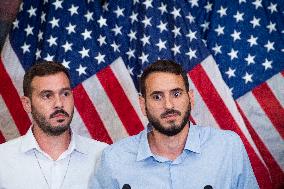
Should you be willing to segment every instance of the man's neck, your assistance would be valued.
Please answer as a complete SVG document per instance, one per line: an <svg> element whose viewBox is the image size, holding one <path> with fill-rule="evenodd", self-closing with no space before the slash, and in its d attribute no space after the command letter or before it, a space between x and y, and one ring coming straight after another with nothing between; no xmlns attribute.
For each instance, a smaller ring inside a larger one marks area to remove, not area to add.
<svg viewBox="0 0 284 189"><path fill-rule="evenodd" d="M157 130L153 129L153 131L148 134L148 139L150 148L153 154L155 154L169 159L170 160L174 160L183 152L184 148L187 138L189 130L189 126L185 126L183 130L181 132L174 136L167 136L158 132Z"/></svg>
<svg viewBox="0 0 284 189"><path fill-rule="evenodd" d="M52 136L45 133L37 126L33 126L33 134L41 150L48 154L53 160L57 160L62 153L68 149L71 139L71 135L70 130L68 130L60 135L58 136Z"/></svg>

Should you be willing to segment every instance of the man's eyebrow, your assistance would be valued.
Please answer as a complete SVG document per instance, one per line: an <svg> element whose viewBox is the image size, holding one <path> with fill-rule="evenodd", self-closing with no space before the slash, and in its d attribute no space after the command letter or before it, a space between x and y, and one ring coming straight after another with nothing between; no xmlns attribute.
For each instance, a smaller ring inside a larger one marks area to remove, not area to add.
<svg viewBox="0 0 284 189"><path fill-rule="evenodd" d="M163 92L161 91L153 91L150 95L150 96L159 94L163 94Z"/></svg>
<svg viewBox="0 0 284 189"><path fill-rule="evenodd" d="M171 92L180 91L184 91L184 89L177 87L179 88L175 88L171 90Z"/></svg>

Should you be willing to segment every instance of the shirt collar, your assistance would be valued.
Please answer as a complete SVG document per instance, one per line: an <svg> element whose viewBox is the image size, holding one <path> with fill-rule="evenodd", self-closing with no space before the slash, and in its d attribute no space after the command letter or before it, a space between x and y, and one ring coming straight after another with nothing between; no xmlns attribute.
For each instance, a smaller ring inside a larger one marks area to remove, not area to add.
<svg viewBox="0 0 284 189"><path fill-rule="evenodd" d="M191 125L189 129L189 131L185 146L184 150L185 149L196 153L201 153L201 149L200 144L201 144L200 139L200 133L198 129L197 130L197 126L193 125Z"/></svg>

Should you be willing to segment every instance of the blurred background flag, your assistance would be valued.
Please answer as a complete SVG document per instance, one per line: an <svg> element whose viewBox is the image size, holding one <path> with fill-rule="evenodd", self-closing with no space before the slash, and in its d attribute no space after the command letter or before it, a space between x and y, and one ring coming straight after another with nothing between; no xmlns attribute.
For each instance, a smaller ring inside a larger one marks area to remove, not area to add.
<svg viewBox="0 0 284 189"><path fill-rule="evenodd" d="M158 59L172 59L184 66L188 73L190 88L194 89L196 101L190 119L194 123L232 130L238 133L244 142L259 184L261 188L279 188L283 186L284 174L284 112L283 108L284 100L284 31L283 20L284 8L283 1L240 0L234 1L177 0L173 1L152 0L114 1L98 1L94 0L76 1L51 0L37 1L25 0L22 5L1 53L0 70L0 142L4 142L24 134L32 123L23 109L19 98L22 94L22 78L26 70L38 59L52 60L60 62L70 70L75 101L75 112L72 128L80 134L110 143L127 136L136 134L142 130L147 122L140 110L138 103L138 81L143 69Z"/></svg>

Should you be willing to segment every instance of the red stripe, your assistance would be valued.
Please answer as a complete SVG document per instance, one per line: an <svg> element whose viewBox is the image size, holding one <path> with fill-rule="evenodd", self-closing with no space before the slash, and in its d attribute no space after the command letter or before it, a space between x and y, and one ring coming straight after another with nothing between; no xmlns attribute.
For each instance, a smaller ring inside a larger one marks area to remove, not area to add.
<svg viewBox="0 0 284 189"><path fill-rule="evenodd" d="M111 145L112 141L112 140L104 126L104 125L98 113L92 103L87 93L81 84L79 85L73 89L74 101L76 107L82 119L90 134L94 139L105 142Z"/></svg>
<svg viewBox="0 0 284 189"><path fill-rule="evenodd" d="M281 136L283 139L284 137L284 110L280 103L275 96L267 84L268 83L262 83L262 84L256 87L252 90L252 92L258 102L266 114L267 116L271 121L274 126Z"/></svg>
<svg viewBox="0 0 284 189"><path fill-rule="evenodd" d="M208 77L205 71L201 66L202 65L198 65L189 72L190 77L200 94L203 100L216 121L221 128L235 131L241 138L245 146L249 156L254 172L258 181L259 186L264 189L271 188L271 183L268 178L269 178L268 170L266 168L262 163L256 154L248 141L240 129L226 106Z"/></svg>
<svg viewBox="0 0 284 189"><path fill-rule="evenodd" d="M192 124L195 125L196 123L191 114L189 118L189 119Z"/></svg>
<svg viewBox="0 0 284 189"><path fill-rule="evenodd" d="M284 78L284 69L281 73Z"/></svg>
<svg viewBox="0 0 284 189"><path fill-rule="evenodd" d="M4 143L6 141L4 137L1 132L0 130L0 144Z"/></svg>
<svg viewBox="0 0 284 189"><path fill-rule="evenodd" d="M110 67L107 67L96 74L103 87L106 93L110 99L115 109L118 114L120 119L125 127L129 135L133 135L138 134L142 129L143 131L144 127L136 112L125 94L123 89L112 71Z"/></svg>
<svg viewBox="0 0 284 189"><path fill-rule="evenodd" d="M273 188L280 188L281 183L281 181L284 186L284 174L281 169L280 167L271 154L258 135L255 131L248 119L243 112L238 104L239 103L236 103L239 111L242 116L247 127L251 135L261 154L266 164L269 169L271 176L272 181L274 186Z"/></svg>
<svg viewBox="0 0 284 189"><path fill-rule="evenodd" d="M22 135L26 133L29 128L31 124L31 122L28 116L28 115L23 108L19 95L10 78L4 67L1 58L0 61L0 94L1 94L6 105L15 123L18 128L20 134Z"/></svg>

